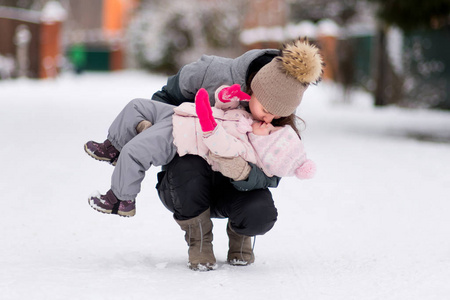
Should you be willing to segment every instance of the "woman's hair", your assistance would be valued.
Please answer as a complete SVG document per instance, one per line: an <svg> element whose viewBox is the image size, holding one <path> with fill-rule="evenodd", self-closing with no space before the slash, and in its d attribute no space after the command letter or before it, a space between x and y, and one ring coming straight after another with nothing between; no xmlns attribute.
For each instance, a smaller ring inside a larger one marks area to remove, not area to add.
<svg viewBox="0 0 450 300"><path fill-rule="evenodd" d="M304 126L306 125L305 121L293 113L293 114L290 115L286 117L282 117L278 119L273 119L272 124L274 126L284 126L288 125L292 127L299 137L301 138L300 133L300 131L297 125L300 121Z"/></svg>

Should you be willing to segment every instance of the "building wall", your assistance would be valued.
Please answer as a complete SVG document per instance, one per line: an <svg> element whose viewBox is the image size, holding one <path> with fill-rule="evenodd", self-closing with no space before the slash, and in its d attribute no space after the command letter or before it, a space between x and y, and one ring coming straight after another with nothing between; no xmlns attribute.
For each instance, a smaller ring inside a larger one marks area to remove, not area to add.
<svg viewBox="0 0 450 300"><path fill-rule="evenodd" d="M103 0L68 0L69 7L67 8L68 14L68 18L65 24L72 30L93 30L102 28L103 21L103 17L102 13L103 9Z"/></svg>
<svg viewBox="0 0 450 300"><path fill-rule="evenodd" d="M53 23L45 23L41 24L40 31L41 35L40 44L40 57L39 76L40 78L55 77L57 76L60 65L61 55L61 46L60 42L61 30L61 22L55 22Z"/></svg>
<svg viewBox="0 0 450 300"><path fill-rule="evenodd" d="M271 28L284 27L287 22L287 5L285 0L252 0L248 1L247 12L245 18L243 29L245 30L257 28ZM259 36L257 42L244 43L247 50L251 49L274 48L280 48L282 38L268 29L266 37Z"/></svg>
<svg viewBox="0 0 450 300"><path fill-rule="evenodd" d="M30 36L30 40L27 46L26 52L28 53L27 61L27 74L14 74L17 75L25 75L32 78L36 78L39 77L39 63L40 49L39 45L40 35L40 26L38 23L30 22L18 19L12 19L4 17L0 17L0 35L1 39L0 48L0 55L14 57L12 58L17 59L17 55L16 34L19 27L24 25L29 30Z"/></svg>
<svg viewBox="0 0 450 300"><path fill-rule="evenodd" d="M63 33L64 37L64 46L67 50L74 44L85 44L87 53L87 62L86 69L100 70L116 70L124 67L124 39L125 30L132 12L139 5L139 0L68 0L65 7L68 12L68 19L64 25ZM105 62L100 65L95 63L96 60ZM106 65L105 61L110 61Z"/></svg>
<svg viewBox="0 0 450 300"><path fill-rule="evenodd" d="M284 26L287 20L287 12L285 0L251 0L248 4L247 14L244 25L245 29L263 26L265 27Z"/></svg>

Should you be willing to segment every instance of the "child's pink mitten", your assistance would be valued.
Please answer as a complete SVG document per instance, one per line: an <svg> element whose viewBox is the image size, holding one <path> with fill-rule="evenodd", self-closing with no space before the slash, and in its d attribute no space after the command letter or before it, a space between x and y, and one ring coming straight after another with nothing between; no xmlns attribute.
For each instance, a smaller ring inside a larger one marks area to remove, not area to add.
<svg viewBox="0 0 450 300"><path fill-rule="evenodd" d="M212 110L210 105L208 92L202 87L197 93L195 98L196 112L203 132L213 131L217 125L216 121L214 119L212 114Z"/></svg>

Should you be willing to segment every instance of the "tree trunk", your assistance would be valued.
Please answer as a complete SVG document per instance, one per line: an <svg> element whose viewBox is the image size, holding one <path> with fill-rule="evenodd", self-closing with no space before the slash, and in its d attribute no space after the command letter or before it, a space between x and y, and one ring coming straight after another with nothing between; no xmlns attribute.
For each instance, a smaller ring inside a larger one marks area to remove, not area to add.
<svg viewBox="0 0 450 300"><path fill-rule="evenodd" d="M376 85L374 94L375 100L375 106L384 106L388 104L389 100L386 93L386 89L388 85L388 78L389 80L388 71L388 56L386 48L387 44L386 39L386 27L381 25L382 26L378 26L376 42L375 75L375 81Z"/></svg>

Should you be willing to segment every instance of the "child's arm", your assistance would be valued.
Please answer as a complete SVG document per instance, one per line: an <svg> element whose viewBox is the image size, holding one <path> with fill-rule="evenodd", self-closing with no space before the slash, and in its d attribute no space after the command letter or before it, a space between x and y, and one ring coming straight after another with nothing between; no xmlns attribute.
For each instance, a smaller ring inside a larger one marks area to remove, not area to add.
<svg viewBox="0 0 450 300"><path fill-rule="evenodd" d="M257 189L272 187L277 187L281 178L275 176L269 177L259 168L255 165L249 163L240 156L230 157L223 157L222 154L216 156L212 150L209 155L209 157L214 162L219 171L225 176L231 178L231 182L235 188L241 191L247 191ZM217 123L213 120L208 94L206 91L199 90L196 96L196 108L202 130L211 133L212 133L213 138L218 129L220 135L221 130L224 130L222 126L218 127ZM208 145L209 149L215 149L213 145ZM222 151L223 147L216 152ZM207 143L204 138L205 144Z"/></svg>
<svg viewBox="0 0 450 300"><path fill-rule="evenodd" d="M243 153L247 150L242 142L233 136L227 133L223 127L217 124L213 116L209 101L209 97L207 91L204 89L200 89L197 94L195 99L196 111L202 130L204 134L203 141L210 151L215 154L226 157L236 157Z"/></svg>
<svg viewBox="0 0 450 300"><path fill-rule="evenodd" d="M212 153L219 156L226 157L236 157L244 154L250 150L246 148L243 142L230 134L219 124L218 124L214 130L208 134L203 136L203 142Z"/></svg>

